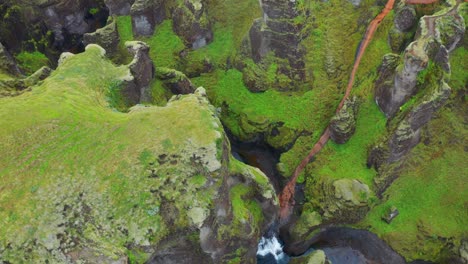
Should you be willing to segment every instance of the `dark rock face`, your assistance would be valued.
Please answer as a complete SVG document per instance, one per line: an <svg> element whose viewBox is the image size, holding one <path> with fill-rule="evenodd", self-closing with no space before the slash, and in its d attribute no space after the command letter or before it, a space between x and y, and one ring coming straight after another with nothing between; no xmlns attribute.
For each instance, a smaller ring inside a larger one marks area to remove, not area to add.
<svg viewBox="0 0 468 264"><path fill-rule="evenodd" d="M175 9L172 15L173 19L173 28L175 33L183 39L187 47L197 49L205 46L213 40L213 35L204 2L202 1L186 0Z"/></svg>
<svg viewBox="0 0 468 264"><path fill-rule="evenodd" d="M108 12L107 8L102 1L81 0L21 1L7 0L2 2L2 8L0 8L0 16L5 17L0 23L0 41L13 55L22 51L39 51L45 54L54 63L63 51L79 52L83 50L84 46L81 41L84 33L92 32L104 25L108 16Z"/></svg>
<svg viewBox="0 0 468 264"><path fill-rule="evenodd" d="M156 71L156 77L163 81L165 87L169 89L173 94L186 94L193 93L196 89L195 87L187 76L181 72L171 69L160 67L158 67Z"/></svg>
<svg viewBox="0 0 468 264"><path fill-rule="evenodd" d="M264 14L263 18L256 19L244 44L247 56L252 58L256 64L263 63L269 54L273 54L277 58L282 61L277 72L284 75L289 80L288 84L278 85L281 90L291 90L291 82L296 81L302 82L306 79L304 55L305 55L305 50L301 43L305 36L304 29L306 16L304 11L298 5L300 4L295 1L261 0L262 9ZM248 78L246 83L249 88L254 91L260 91L268 89L267 84L262 83L261 76L256 76L259 78Z"/></svg>
<svg viewBox="0 0 468 264"><path fill-rule="evenodd" d="M135 0L104 0L104 2L108 8L110 13L110 15L129 15L131 7Z"/></svg>
<svg viewBox="0 0 468 264"><path fill-rule="evenodd" d="M133 34L136 36L151 36L154 32L156 25L160 24L165 18L165 6L163 0L136 0L134 4L132 5L130 13L131 13L132 21Z"/></svg>
<svg viewBox="0 0 468 264"><path fill-rule="evenodd" d="M344 105L342 109L333 117L330 123L330 136L333 141L339 144L342 144L347 142L355 132L356 122L358 107L357 97L353 97L350 101L350 99L346 100Z"/></svg>
<svg viewBox="0 0 468 264"><path fill-rule="evenodd" d="M188 236L192 234L193 237L198 238L198 232L195 230L186 230L183 232L172 234L162 242L158 244L156 251L146 263L149 264L169 264L192 263L214 263L210 256L203 252L198 243Z"/></svg>
<svg viewBox="0 0 468 264"><path fill-rule="evenodd" d="M129 65L130 72L133 77L131 80L125 80L124 89L122 90L123 96L127 99L129 104L133 105L139 103L154 76L154 65L149 55L149 46L143 42L137 41L133 41L125 43L128 50L134 57L132 61Z"/></svg>
<svg viewBox="0 0 468 264"><path fill-rule="evenodd" d="M17 76L21 74L21 71L17 64L13 56L8 52L4 46L0 43L0 71L4 71L13 75Z"/></svg>
<svg viewBox="0 0 468 264"><path fill-rule="evenodd" d="M285 246L285 251L293 255L299 255L306 251L311 247L323 250L327 253L327 257L333 262L333 253L339 253L340 249L350 248L359 252L365 259L367 263L398 264L402 264L406 263L402 257L391 249L388 245L374 234L368 231L341 227L330 227L323 229L317 234L307 241ZM338 249L338 251L332 251L326 249ZM338 263L346 263L344 262L335 262Z"/></svg>
<svg viewBox="0 0 468 264"><path fill-rule="evenodd" d="M54 1L49 1L45 4L39 6L43 11L45 23L48 29L54 33L54 46L66 46L69 39L77 36L81 36L85 33L94 31L97 27L95 26L103 19L107 18L108 13L107 9L103 3L98 1L83 0L77 1L61 1L58 0ZM96 9L96 13L89 10Z"/></svg>
<svg viewBox="0 0 468 264"><path fill-rule="evenodd" d="M85 46L92 43L97 44L104 48L109 55L112 56L117 52L118 46L120 39L118 31L117 26L113 18L105 27L101 28L96 31L92 33L86 33L83 37L83 42Z"/></svg>
<svg viewBox="0 0 468 264"><path fill-rule="evenodd" d="M419 47L415 41L406 49L404 60L404 64L401 70L397 70L395 63L395 56L389 55L385 57L383 64L379 72L380 76L376 84L376 89L375 98L380 108L385 114L388 117L393 117L399 109L416 91L417 77L418 73L427 67L429 60L427 54L418 50Z"/></svg>

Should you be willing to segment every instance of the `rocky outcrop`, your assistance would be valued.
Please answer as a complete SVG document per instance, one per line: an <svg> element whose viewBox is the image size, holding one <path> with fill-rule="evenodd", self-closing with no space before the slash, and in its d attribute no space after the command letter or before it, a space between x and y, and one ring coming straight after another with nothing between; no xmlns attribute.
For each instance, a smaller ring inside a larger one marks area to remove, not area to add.
<svg viewBox="0 0 468 264"><path fill-rule="evenodd" d="M247 56L253 59L256 64L264 64L262 70L265 71L274 62L279 64L276 73L284 75L284 79L273 81L273 87L277 87L280 90L292 90L291 85L293 81L304 81L306 77L304 60L305 50L301 43L306 35L304 29L307 17L303 6L297 1L290 1L262 0L261 4L263 12L263 17L255 20L244 43L244 48ZM258 90L266 80L260 76L250 76L246 83L248 87L254 90ZM265 61L270 54L272 54L280 60ZM248 66L243 72L251 70ZM261 91L269 88L264 87Z"/></svg>
<svg viewBox="0 0 468 264"><path fill-rule="evenodd" d="M176 70L162 67L157 67L156 72L156 78L157 78L163 81L163 85L168 89L174 94L187 94L195 92L195 87L187 76L183 73Z"/></svg>
<svg viewBox="0 0 468 264"><path fill-rule="evenodd" d="M15 60L2 44L0 42L0 72L2 71L15 76L21 75L21 71L17 64Z"/></svg>
<svg viewBox="0 0 468 264"><path fill-rule="evenodd" d="M193 49L197 49L205 46L213 40L213 35L210 22L207 15L206 5L204 0L185 0L176 7L172 14L173 22L173 28L175 33L182 38L186 46Z"/></svg>
<svg viewBox="0 0 468 264"><path fill-rule="evenodd" d="M149 55L149 46L143 42L139 41L131 41L125 43L129 53L133 55L133 60L128 66L132 77L130 81L126 80L124 86L125 87L122 91L123 95L127 99L129 104L132 105L139 103L142 97L145 93L151 82L154 77L155 71L154 65Z"/></svg>
<svg viewBox="0 0 468 264"><path fill-rule="evenodd" d="M368 166L374 166L380 173L374 180L380 195L398 176L398 170L403 157L420 142L421 134L421 129L431 120L438 109L442 107L449 98L451 93L451 89L444 81L440 81L439 86L434 88L431 94L425 96L421 102L415 105L397 126L390 134L388 139L381 144L375 147L370 153L368 160Z"/></svg>
<svg viewBox="0 0 468 264"><path fill-rule="evenodd" d="M131 7L135 0L104 0L104 2L108 9L109 9L110 15L129 15L130 13Z"/></svg>
<svg viewBox="0 0 468 264"><path fill-rule="evenodd" d="M156 26L162 22L165 18L165 5L163 0L136 0L132 6L130 11L132 19L132 24L133 32L134 36L151 36L154 32Z"/></svg>
<svg viewBox="0 0 468 264"><path fill-rule="evenodd" d="M442 15L426 16L422 17L419 24L417 39L407 47L403 56L403 64L399 68L394 64L388 63L388 57L384 58L384 63L379 72L379 78L376 84L376 89L375 98L381 110L385 113L387 117L393 117L399 110L402 105L413 95L417 92L417 78L419 73L423 70L427 68L430 60L434 60L437 53L443 62L444 50L450 51L454 49L463 36L465 28L463 18L458 12L458 4L456 6L449 8ZM410 22L406 23L406 18L402 18L395 24L404 29L408 28ZM404 13L413 13L410 11L401 11ZM447 63L445 59L445 69Z"/></svg>
<svg viewBox="0 0 468 264"><path fill-rule="evenodd" d="M25 78L20 78L16 79L12 78L4 80L0 80L0 97L11 96L17 96L28 90L28 88L38 84L45 79L52 73L52 69L48 67L44 66L31 75Z"/></svg>
<svg viewBox="0 0 468 264"><path fill-rule="evenodd" d="M342 144L347 142L355 132L358 107L358 100L356 96L351 99L346 100L344 104L342 109L331 119L330 124L330 137L335 143Z"/></svg>
<svg viewBox="0 0 468 264"><path fill-rule="evenodd" d="M118 50L118 46L120 39L116 23L115 18L111 17L108 23L105 27L99 29L92 33L86 33L83 37L83 42L85 46L92 43L97 44L104 48L109 56L115 56Z"/></svg>
<svg viewBox="0 0 468 264"><path fill-rule="evenodd" d="M341 180L329 181L327 180L319 184L316 188L315 196L319 197L316 204L320 209L324 223L333 222L339 222L354 223L362 219L366 214L369 209L368 200L371 194L369 187L365 184L353 179L339 179Z"/></svg>

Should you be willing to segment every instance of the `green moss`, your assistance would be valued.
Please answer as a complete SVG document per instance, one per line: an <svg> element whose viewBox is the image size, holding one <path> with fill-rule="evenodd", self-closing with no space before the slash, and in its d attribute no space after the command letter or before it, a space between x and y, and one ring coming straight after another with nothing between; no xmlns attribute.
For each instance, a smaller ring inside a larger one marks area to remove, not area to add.
<svg viewBox="0 0 468 264"><path fill-rule="evenodd" d="M180 52L184 49L184 45L181 39L173 32L172 27L172 20L164 20L156 29L154 35L148 38L142 38L141 40L147 43L150 47L150 56L154 63L156 67L160 67L175 68L177 59Z"/></svg>
<svg viewBox="0 0 468 264"><path fill-rule="evenodd" d="M30 52L23 51L15 56L16 59L20 67L24 70L27 75L29 75L33 73L39 69L44 66L48 66L49 62L48 58L42 53L38 51Z"/></svg>
<svg viewBox="0 0 468 264"><path fill-rule="evenodd" d="M466 48L460 47L455 50L450 54L451 74L449 85L455 92L455 94L459 91L463 90L467 86L468 82L468 76L467 74L468 70L468 66L466 60L468 57L468 52Z"/></svg>
<svg viewBox="0 0 468 264"><path fill-rule="evenodd" d="M130 41L133 40L133 32L132 27L131 16L117 16L116 21L120 38L120 41L123 45L126 41Z"/></svg>
<svg viewBox="0 0 468 264"><path fill-rule="evenodd" d="M450 247L448 240L456 245L460 244L460 239L467 235L466 229L468 216L466 212L464 181L464 174L459 172L468 170L465 160L463 145L458 143L468 136L462 124L460 113L452 112L446 109L442 112L440 117L429 125L431 143L429 145L419 144L412 152L401 175L385 193L386 200L372 210L361 226L371 226L370 230L376 233L387 241L392 247L409 260L417 259L436 260L444 262L443 247ZM400 213L390 225L380 219L391 206L396 206Z"/></svg>
<svg viewBox="0 0 468 264"><path fill-rule="evenodd" d="M239 184L231 188L230 193L230 197L232 204L233 213L234 219L237 223L250 223L253 228L256 229L260 227L257 225L263 221L263 214L260 205L255 201L248 199L249 195L252 190L251 188L244 185ZM258 231L257 229L252 231Z"/></svg>
<svg viewBox="0 0 468 264"><path fill-rule="evenodd" d="M125 245L141 246L156 242L166 235L168 230L160 212L161 200L170 201L181 211L189 206L210 208L213 189L218 188L216 184L200 192L202 182L197 175L206 169L191 165L190 157L179 157L177 166L167 162L164 166L156 164L154 159L162 154L178 155L191 146L195 149L210 149L208 156L214 159L216 154L215 143L219 136L208 104L201 104L196 96L186 96L166 107L133 108L129 113L122 113L111 110L107 101L107 92L112 83L129 73L126 66L117 67L107 60L103 59L98 48L92 47L85 52L69 58L48 78L39 86L17 97L0 98L0 151L0 176L3 188L0 200L0 226L2 259L14 262L27 259L56 259L44 246L57 252L60 241L56 238L65 235L73 241L80 241L80 247L89 247L109 257L116 258L126 253ZM178 226L188 225L187 216L182 213ZM179 183L195 175L194 185ZM173 131L187 131L191 136ZM31 241L38 241L34 247ZM190 146L186 143L190 136ZM185 192L193 195L180 195Z"/></svg>

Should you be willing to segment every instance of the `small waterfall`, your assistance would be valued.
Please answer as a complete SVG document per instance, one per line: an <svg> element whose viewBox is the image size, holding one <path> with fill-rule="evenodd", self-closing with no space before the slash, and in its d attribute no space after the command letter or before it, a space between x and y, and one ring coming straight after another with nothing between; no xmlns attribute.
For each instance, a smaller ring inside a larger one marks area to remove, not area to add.
<svg viewBox="0 0 468 264"><path fill-rule="evenodd" d="M289 262L289 256L283 252L283 246L280 240L278 239L276 234L272 234L271 236L266 236L262 237L258 245L257 256L257 264L285 264Z"/></svg>

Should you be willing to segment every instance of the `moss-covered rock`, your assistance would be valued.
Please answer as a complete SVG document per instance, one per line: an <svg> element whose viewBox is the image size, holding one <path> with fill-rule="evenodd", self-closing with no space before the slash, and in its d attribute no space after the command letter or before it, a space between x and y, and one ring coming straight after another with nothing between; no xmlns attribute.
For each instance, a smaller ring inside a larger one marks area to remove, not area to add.
<svg viewBox="0 0 468 264"><path fill-rule="evenodd" d="M86 33L83 37L83 42L85 46L92 43L97 44L104 48L109 56L111 57L115 56L118 51L118 45L120 41L120 37L116 23L116 19L113 17L109 17L108 24L104 27L99 29L92 33Z"/></svg>
<svg viewBox="0 0 468 264"><path fill-rule="evenodd" d="M178 244L183 248L181 257L187 259L201 255L214 262L238 257L246 263L255 257L255 252L250 252L267 226L275 218L277 202L273 188L263 173L231 159L229 145L220 123L202 88L192 95L175 98L165 107L132 107L129 113L120 113L109 108L108 90L114 81L127 77L130 66L116 66L104 58L103 49L91 44L85 52L65 59L56 71L40 85L15 98L1 98L0 113L2 125L0 131L0 148L4 154L0 157L1 176L4 187L0 201L0 214L5 224L0 227L0 256L3 261L16 262L40 262L44 261L71 262L86 261L97 262L126 261L140 255L145 261L153 253L162 239L185 230L192 230L184 233L186 244ZM234 246L226 241L235 241Z"/></svg>
<svg viewBox="0 0 468 264"><path fill-rule="evenodd" d="M131 7L130 13L132 18L132 24L133 32L134 36L149 36L153 35L156 26L162 22L165 18L165 4L163 0L136 0Z"/></svg>
<svg viewBox="0 0 468 264"><path fill-rule="evenodd" d="M162 67L156 67L156 78L162 80L164 86L169 89L172 94L187 94L195 92L195 87L187 76L183 73L176 70Z"/></svg>
<svg viewBox="0 0 468 264"><path fill-rule="evenodd" d="M344 104L342 109L331 119L329 129L330 127L330 138L335 142L339 144L346 143L355 132L357 112L358 110L358 100L356 96L351 99L346 100Z"/></svg>
<svg viewBox="0 0 468 264"><path fill-rule="evenodd" d="M4 46L0 43L0 72L7 73L12 75L17 76L21 74L21 71L16 62L13 56L8 52Z"/></svg>
<svg viewBox="0 0 468 264"><path fill-rule="evenodd" d="M211 29L211 25L207 13L206 4L204 0L190 0L186 1L179 1L179 4L174 11L172 15L173 19L173 31L183 39L187 47L195 49L201 48L209 44L213 39L213 33Z"/></svg>

